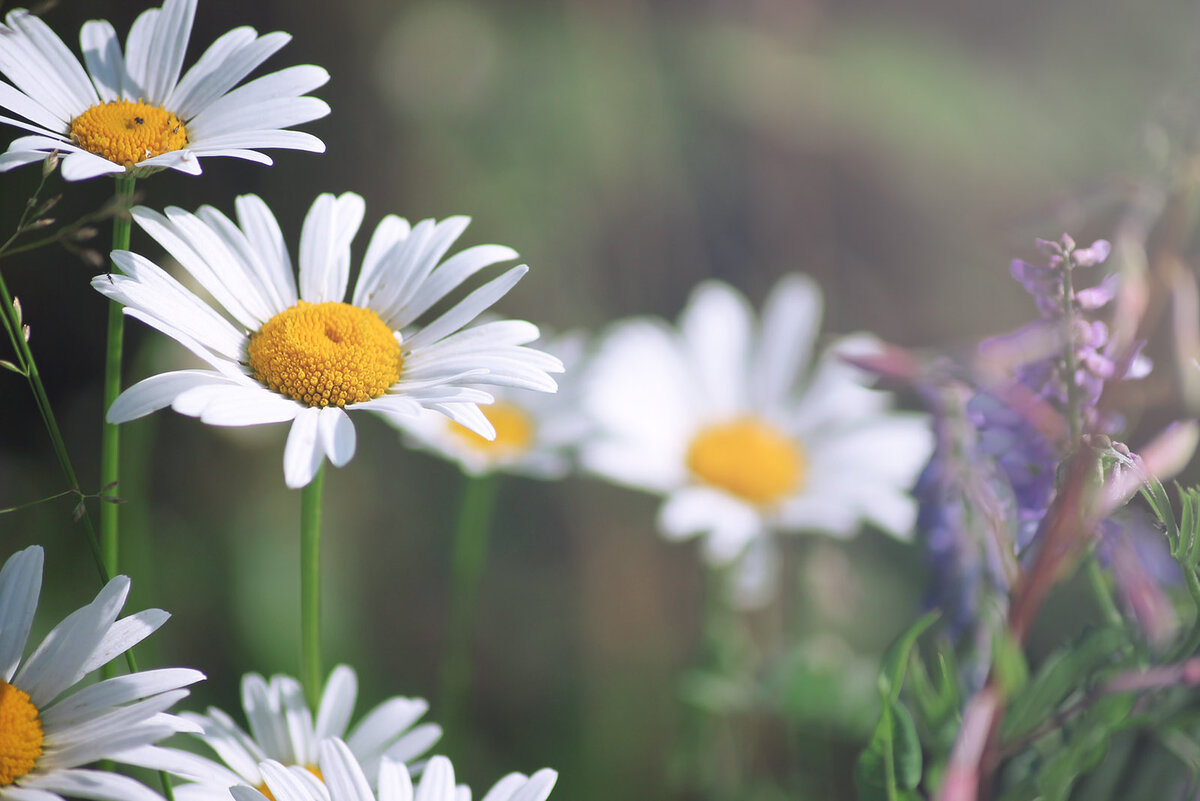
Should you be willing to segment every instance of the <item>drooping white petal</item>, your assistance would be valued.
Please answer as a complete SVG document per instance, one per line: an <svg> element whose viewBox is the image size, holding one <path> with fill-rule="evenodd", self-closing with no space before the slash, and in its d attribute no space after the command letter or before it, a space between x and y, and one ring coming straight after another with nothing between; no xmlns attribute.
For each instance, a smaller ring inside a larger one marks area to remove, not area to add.
<svg viewBox="0 0 1200 801"><path fill-rule="evenodd" d="M61 163L61 173L64 180L71 181L85 180L102 175L124 172L125 168L102 157L88 152L78 151L71 153L64 157Z"/></svg>
<svg viewBox="0 0 1200 801"><path fill-rule="evenodd" d="M319 434L323 451L335 467L342 467L352 459L356 449L356 434L354 425L345 411L335 406L320 409L319 420Z"/></svg>
<svg viewBox="0 0 1200 801"><path fill-rule="evenodd" d="M293 423L286 442L284 454L284 465L285 483L289 488L298 489L308 485L315 476L324 457L324 452L318 442L320 410L316 408L308 408L300 411Z"/></svg>

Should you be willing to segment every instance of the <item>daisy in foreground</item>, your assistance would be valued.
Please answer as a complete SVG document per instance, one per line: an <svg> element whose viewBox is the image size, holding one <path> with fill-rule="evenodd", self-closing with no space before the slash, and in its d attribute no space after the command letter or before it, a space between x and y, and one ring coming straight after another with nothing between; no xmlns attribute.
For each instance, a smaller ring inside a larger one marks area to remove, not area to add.
<svg viewBox="0 0 1200 801"><path fill-rule="evenodd" d="M151 609L116 620L131 586L128 577L120 576L110 581L90 604L72 613L53 629L22 664L22 657L38 603L42 576L43 550L33 545L11 556L0 571L0 801L62 801L63 796L101 800L162 801L159 795L137 781L112 772L82 769L84 765L104 759L151 768L166 768L166 761L154 743L180 731L193 731L193 725L164 711L189 693L183 688L205 677L189 668L152 670L111 678L69 693L84 676L122 654L160 626L169 617L163 610Z"/></svg>
<svg viewBox="0 0 1200 801"><path fill-rule="evenodd" d="M571 451L585 438L591 423L579 407L578 382L568 381L565 386L561 380L555 394L531 393L515 389L501 388L492 392L497 401L481 410L496 431L495 439L487 439L441 415L431 412L397 421L412 443L458 464L466 474L477 476L498 472L519 474L544 479L561 479L571 469ZM565 335L544 344L545 350L562 361L568 377L577 376L586 343L581 335Z"/></svg>
<svg viewBox="0 0 1200 801"><path fill-rule="evenodd" d="M0 106L24 119L0 117L2 122L33 132L14 141L0 158L0 171L44 159L52 151L63 153L62 174L69 181L113 173L146 174L165 167L199 175L201 156L229 156L271 164L260 148L280 148L324 152L324 143L310 134L284 129L325 116L330 109L323 101L303 95L327 82L327 71L312 65L296 66L260 77L234 90L235 86L291 38L279 32L259 36L253 28L239 27L220 37L181 78L181 71L196 10L196 0L167 0L161 8L149 9L136 18L126 40L124 54L112 25L102 20L87 21L79 33L84 66L40 18L22 8L9 12L0 28L0 71L13 85L0 82Z"/></svg>
<svg viewBox="0 0 1200 801"><path fill-rule="evenodd" d="M345 744L336 738L320 742L319 772L294 767L287 768L275 762L266 762L260 766L270 798L276 801L470 801L472 791L464 785L456 786L453 768L447 757L437 756L431 759L415 789L405 765L384 759L380 765L374 791L363 769ZM550 769L543 769L530 776L518 773L509 774L496 783L481 801L546 801L557 779L557 773ZM263 801L269 798L257 789L244 786L234 786L229 789L235 801Z"/></svg>
<svg viewBox="0 0 1200 801"><path fill-rule="evenodd" d="M746 300L726 283L706 282L695 289L675 331L658 320L638 319L616 323L599 347L585 381L584 400L601 433L583 452L584 466L612 480L667 496L657 519L661 532L673 540L704 534L706 558L715 565L736 564L731 577L734 600L747 607L764 603L772 597L779 561L771 531L810 531L849 537L866 521L897 537L909 535L917 508L908 491L931 452L932 436L925 416L890 412L890 395L867 387L868 375L839 358L873 351L876 341L863 334L842 339L826 351L810 375L810 355L820 322L822 296L810 278L795 274L784 278L768 297L760 326Z"/></svg>
<svg viewBox="0 0 1200 801"><path fill-rule="evenodd" d="M258 764L267 761L316 770L321 740L331 737L344 738L352 756L374 778L383 759L403 764L422 756L441 736L441 728L435 724L412 725L427 711L428 705L423 699L393 697L376 706L346 735L357 695L357 677L350 667L342 665L334 669L327 683L314 721L299 682L285 675L275 675L269 682L258 674L247 674L242 680L242 704L250 728L248 735L224 712L211 706L206 714L184 713L184 717L204 731L199 736L222 759L223 765L195 755L178 752L171 768L177 773L199 779L199 783L180 785L173 789L177 801L200 801L204 799L228 801L230 785L246 783L258 787L266 786Z"/></svg>
<svg viewBox="0 0 1200 801"><path fill-rule="evenodd" d="M167 406L215 426L242 426L292 421L284 455L284 479L291 489L309 485L326 456L339 468L353 458L357 434L346 411L371 410L394 422L433 409L489 440L497 433L477 405L492 403L493 396L479 385L499 385L553 393L557 385L548 373L563 370L559 359L524 345L538 338L537 326L518 320L494 321L463 328L510 290L529 269L522 264L479 287L425 326L413 323L483 267L516 257L514 250L496 245L474 246L438 264L469 222L464 216L412 225L397 216L384 217L372 236L350 302L345 302L350 266L350 246L365 212L360 195L320 195L307 214L300 239L298 287L280 228L267 206L254 195L236 199L238 225L210 206L193 213L169 207L163 215L143 207L133 209L133 220L160 243L236 322L236 326L149 260L128 251L114 251L113 260L126 275L97 275L91 285L126 307L125 312L172 337L211 367L156 374L125 391L108 410L109 422L126 422Z"/></svg>

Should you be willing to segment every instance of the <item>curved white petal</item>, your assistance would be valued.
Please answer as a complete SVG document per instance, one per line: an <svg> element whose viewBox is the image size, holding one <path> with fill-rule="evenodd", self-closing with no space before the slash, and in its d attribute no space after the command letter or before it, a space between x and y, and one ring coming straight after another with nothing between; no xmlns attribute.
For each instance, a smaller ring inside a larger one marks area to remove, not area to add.
<svg viewBox="0 0 1200 801"><path fill-rule="evenodd" d="M286 442L284 454L284 465L285 483L289 488L298 489L308 485L315 476L324 457L324 451L318 442L320 410L316 408L308 408L300 411L293 423Z"/></svg>

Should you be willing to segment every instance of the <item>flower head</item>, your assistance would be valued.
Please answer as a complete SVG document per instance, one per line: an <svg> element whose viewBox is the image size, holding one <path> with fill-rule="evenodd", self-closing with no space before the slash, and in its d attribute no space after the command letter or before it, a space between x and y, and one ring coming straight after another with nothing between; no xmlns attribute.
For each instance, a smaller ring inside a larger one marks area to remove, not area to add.
<svg viewBox="0 0 1200 801"><path fill-rule="evenodd" d="M344 303L350 271L350 245L364 214L363 198L350 193L319 196L306 217L300 241L298 287L280 228L266 205L254 195L237 198L238 225L207 205L193 214L171 207L163 215L142 207L133 209L134 222L159 242L237 324L233 323L150 261L132 252L114 251L113 259L126 275L100 275L91 282L98 291L126 305L126 313L166 333L207 363L211 369L174 371L153 376L126 390L108 410L111 423L131 420L167 406L215 426L242 426L291 421L283 472L289 488L307 486L326 457L339 468L353 458L357 436L346 411L371 411L393 420L433 409L485 438L497 434L477 404L490 404L494 397L480 386L510 386L552 393L557 386L548 373L563 370L558 358L524 346L538 337L537 326L518 320L493 321L463 328L511 289L528 270L523 264L484 284L425 326L414 322L480 269L517 255L506 246L478 245L439 263L469 222L463 216L411 225L396 216L385 217L374 232L350 301Z"/></svg>
<svg viewBox="0 0 1200 801"><path fill-rule="evenodd" d="M707 559L716 564L737 563L734 579L735 598L747 606L767 601L774 581L773 531L809 531L849 537L865 520L896 536L908 536L917 510L907 491L933 448L926 417L891 412L889 394L867 387L868 374L841 358L875 351L876 340L862 335L845 338L826 351L810 372L810 352L819 327L821 296L811 279L796 274L783 279L769 297L760 324L742 295L721 282L705 282L695 290L675 331L657 320L634 320L617 323L601 343L586 380L585 404L597 422L598 436L583 449L584 465L620 483L667 495L659 515L659 530L672 539L704 535Z"/></svg>
<svg viewBox="0 0 1200 801"><path fill-rule="evenodd" d="M53 629L27 659L23 655L40 594L44 551L34 545L11 556L0 570L0 801L62 800L63 796L103 800L162 801L159 795L138 782L117 773L84 769L85 765L103 759L151 768L169 769L166 752L153 744L177 732L194 730L190 723L165 711L188 694L184 687L204 678L198 671L180 668L145 671L104 680L78 690L72 689L88 674L125 652L160 626L169 616L156 608L117 619L130 588L129 578L120 576L109 581L92 603L72 613Z"/></svg>
<svg viewBox="0 0 1200 801"><path fill-rule="evenodd" d="M319 779L315 772L267 761L260 766L270 798L276 801L417 801L462 801L471 797L470 789L462 784L456 787L453 766L445 756L436 756L428 763L415 790L408 770L403 764L384 759L379 766L377 779L372 783L348 746L339 739L327 739L320 743ZM557 779L557 773L550 769L543 769L530 776L518 773L509 774L496 783L483 797L482 801L546 801ZM257 789L235 785L228 790L236 801L268 801L268 797Z"/></svg>
<svg viewBox="0 0 1200 801"><path fill-rule="evenodd" d="M564 477L571 468L571 452L586 436L590 427L589 418L581 411L577 380L559 381L559 389L555 394L533 393L516 389L498 388L492 391L497 401L481 410L496 430L495 439L487 439L441 415L431 412L397 421L410 441L422 448L456 462L467 474L480 475L495 472L517 473L537 478L554 479ZM547 341L542 347L563 362L568 379L579 376L585 342L581 335L569 335Z"/></svg>
<svg viewBox="0 0 1200 801"><path fill-rule="evenodd" d="M221 763L176 751L175 771L197 781L174 788L178 801L229 798L228 786L244 783L262 788L266 786L260 764L266 760L313 771L319 770L321 740L332 737L343 739L353 759L375 779L382 761L396 762L402 767L423 755L441 736L441 727L431 723L415 724L429 708L424 699L395 697L380 703L350 729L357 692L357 680L354 671L344 664L334 668L325 687L315 718L306 703L299 681L279 674L268 680L253 672L242 679L242 703L249 730L248 735L226 712L210 707L206 714L185 713L185 717L202 731L198 736L221 758Z"/></svg>
<svg viewBox="0 0 1200 801"><path fill-rule="evenodd" d="M62 174L69 181L116 173L143 174L166 168L199 175L201 157L230 156L270 164L272 159L258 151L268 147L324 152L324 144L312 135L286 129L327 115L330 109L323 101L304 95L328 81L327 71L313 65L296 66L263 76L234 89L238 84L291 38L281 31L260 36L251 27L238 27L219 38L181 78L181 73L196 9L196 0L165 0L161 8L148 9L135 19L123 49L111 24L100 19L87 22L79 33L84 65L40 18L21 8L10 12L0 30L0 72L13 84L0 83L0 106L24 119L0 117L0 121L33 132L14 141L0 158L0 171L44 159L52 151L63 153Z"/></svg>

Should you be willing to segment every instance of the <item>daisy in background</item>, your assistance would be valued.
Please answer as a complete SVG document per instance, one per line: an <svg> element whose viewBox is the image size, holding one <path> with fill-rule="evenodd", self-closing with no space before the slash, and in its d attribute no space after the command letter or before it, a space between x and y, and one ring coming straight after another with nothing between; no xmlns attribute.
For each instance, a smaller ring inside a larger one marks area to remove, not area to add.
<svg viewBox="0 0 1200 801"><path fill-rule="evenodd" d="M177 732L192 731L194 725L165 711L189 692L183 688L204 678L200 672L182 668L151 670L115 677L71 691L88 674L117 657L157 629L169 616L156 608L117 619L129 591L129 578L120 575L108 582L92 603L72 613L54 628L27 659L22 659L39 598L43 564L43 548L33 545L11 556L0 570L0 801L62 801L64 796L102 800L161 801L160 795L133 779L112 772L82 769L91 762L106 760L166 770L170 760L154 743Z"/></svg>
<svg viewBox="0 0 1200 801"><path fill-rule="evenodd" d="M326 116L330 108L321 100L304 95L328 82L327 71L311 64L286 68L233 88L291 39L281 31L260 36L250 27L238 27L219 38L181 78L181 71L196 10L196 0L166 0L161 8L146 10L134 20L123 51L111 23L101 20L88 21L79 33L84 65L41 19L23 8L10 11L0 29L0 71L12 84L0 82L0 106L22 118L0 117L0 121L32 133L14 140L0 159L0 171L44 159L51 151L63 152L62 173L65 180L80 180L113 173L144 174L166 168L199 175L202 156L232 156L271 165L262 148L279 148L324 152L324 143L310 134L285 129Z"/></svg>
<svg viewBox="0 0 1200 801"><path fill-rule="evenodd" d="M441 728L432 722L413 726L429 708L425 699L393 697L377 705L347 733L357 696L357 680L354 671L344 664L333 669L323 693L315 720L305 701L300 683L287 675L275 675L268 681L255 672L242 677L242 704L249 730L249 735L226 713L210 706L206 714L184 713L184 717L203 731L198 735L216 754L222 763L179 751L171 765L174 772L195 779L196 783L180 785L173 789L177 801L229 801L229 786L240 783L264 788L264 778L258 764L270 759L277 763L315 770L319 760L319 743L328 737L344 738L351 754L373 778L378 772L382 759L402 764L418 759L441 737Z"/></svg>
<svg viewBox="0 0 1200 801"><path fill-rule="evenodd" d="M553 394L525 392L517 389L501 388L492 391L496 402L481 409L497 433L494 439L487 439L442 415L430 412L397 421L410 443L457 463L467 475L479 476L495 472L514 473L542 479L560 479L571 470L573 449L583 440L590 428L590 420L581 408L577 382L559 380L559 390ZM570 334L538 343L544 350L559 359L565 367L568 378L579 374L586 343L582 334Z"/></svg>
<svg viewBox="0 0 1200 801"><path fill-rule="evenodd" d="M932 437L926 416L890 411L890 394L868 388L869 375L840 358L872 352L878 343L866 334L847 337L828 348L814 367L809 363L821 316L821 294L811 279L795 274L783 278L767 299L760 324L744 297L723 282L705 282L695 289L675 331L657 319L634 319L615 324L600 344L585 381L584 400L599 432L583 451L584 467L617 482L667 496L657 519L661 532L671 540L703 535L705 558L714 565L735 564L731 579L734 600L744 607L764 604L773 594L778 568L773 532L812 531L843 537L854 535L865 521L896 537L908 537L917 509L908 491L931 452Z"/></svg>
<svg viewBox="0 0 1200 801"><path fill-rule="evenodd" d="M356 433L347 411L373 411L394 422L432 409L489 440L497 434L477 404L490 404L494 396L482 386L502 386L552 392L557 388L549 373L563 370L559 359L524 345L538 338L537 326L518 320L492 321L464 328L518 283L528 268L521 264L486 283L425 325L414 322L483 267L517 257L513 250L499 245L477 245L440 262L469 222L464 216L412 225L397 216L384 217L372 236L350 302L344 302L350 274L350 246L364 215L364 202L358 194L319 195L306 217L300 239L298 286L280 228L267 206L254 195L236 200L238 225L208 205L193 214L172 206L163 215L140 206L132 211L134 221L165 248L235 323L144 257L126 251L114 251L113 260L126 275L100 275L91 282L95 289L126 306L125 312L174 338L210 367L156 374L125 391L108 410L109 422L126 422L167 406L212 425L239 426L292 422L283 458L285 481L291 489L308 485L326 457L339 468L356 452Z"/></svg>
<svg viewBox="0 0 1200 801"><path fill-rule="evenodd" d="M267 762L260 766L270 796L247 786L232 786L229 791L236 801L264 801L269 798L275 801L471 801L471 790L464 785L455 785L453 766L445 756L436 756L431 759L415 789L408 771L403 764L384 759L380 764L377 781L371 782L347 745L337 739L328 739L320 744L319 772L287 767L274 762ZM496 783L483 797L482 801L546 801L557 779L557 773L550 769L543 769L530 776L518 773L509 774Z"/></svg>

